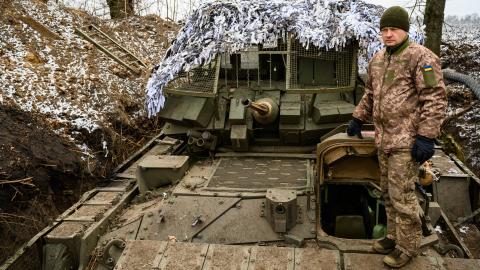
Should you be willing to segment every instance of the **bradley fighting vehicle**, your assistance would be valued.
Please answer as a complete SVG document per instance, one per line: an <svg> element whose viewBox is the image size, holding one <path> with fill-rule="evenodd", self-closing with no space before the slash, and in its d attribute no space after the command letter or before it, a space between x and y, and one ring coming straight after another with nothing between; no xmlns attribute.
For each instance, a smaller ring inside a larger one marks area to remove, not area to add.
<svg viewBox="0 0 480 270"><path fill-rule="evenodd" d="M362 94L362 82L357 77L357 45L352 43L338 50L302 46L295 38L288 36L275 42L251 47L239 53L219 55L211 63L181 74L168 86L166 107L158 114L165 122L162 132L126 161L117 169L108 186L99 187L84 194L81 199L29 242L3 265L1 269L86 269L91 270L126 269L383 269L382 256L371 252L373 240L385 236L386 216L380 190L379 167L372 132L366 128L363 139L349 137L344 133L345 125ZM468 240L458 231L463 225L479 232L472 222L478 212L479 180L456 157L448 155L438 146L430 164L422 168L418 192L423 218L422 254L409 265L406 269L480 269L478 242Z"/></svg>

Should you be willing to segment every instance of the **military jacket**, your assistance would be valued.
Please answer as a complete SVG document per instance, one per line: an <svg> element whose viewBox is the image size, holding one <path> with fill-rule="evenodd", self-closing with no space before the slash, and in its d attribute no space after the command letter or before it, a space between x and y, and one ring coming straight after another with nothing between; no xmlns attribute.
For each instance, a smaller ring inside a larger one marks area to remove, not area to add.
<svg viewBox="0 0 480 270"><path fill-rule="evenodd" d="M368 76L365 87L365 93L354 111L353 116L363 121L373 121L375 128L375 140L377 147L385 152L412 148L416 134L431 138L435 138L439 135L441 124L445 117L445 112L447 103L445 87L441 70L440 59L428 49L418 44L408 41L392 54L388 53L385 48L374 55L368 66Z"/></svg>

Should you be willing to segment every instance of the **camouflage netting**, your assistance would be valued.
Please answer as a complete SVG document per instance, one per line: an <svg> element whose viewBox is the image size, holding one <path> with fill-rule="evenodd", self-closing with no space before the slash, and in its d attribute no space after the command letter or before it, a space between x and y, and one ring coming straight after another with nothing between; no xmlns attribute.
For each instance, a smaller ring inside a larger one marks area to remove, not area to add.
<svg viewBox="0 0 480 270"><path fill-rule="evenodd" d="M188 71L203 64L211 62L218 53L239 51L251 45L272 41L277 39L287 32L292 33L305 47L311 45L333 49L344 46L353 40L359 41L361 53L360 65L364 65L369 58L382 47L379 38L379 20L384 8L380 6L369 4L355 0L262 0L258 1L239 0L206 3L192 14L180 32L161 63L157 65L148 83L146 91L146 103L149 116L159 113L165 101L162 91L164 87L182 71ZM423 43L423 35L422 28L412 25L410 29L410 37L417 42Z"/></svg>

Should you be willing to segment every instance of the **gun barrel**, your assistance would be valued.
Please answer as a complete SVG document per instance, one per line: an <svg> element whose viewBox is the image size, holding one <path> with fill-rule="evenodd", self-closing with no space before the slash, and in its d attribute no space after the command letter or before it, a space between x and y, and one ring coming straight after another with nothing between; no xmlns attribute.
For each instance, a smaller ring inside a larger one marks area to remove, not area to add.
<svg viewBox="0 0 480 270"><path fill-rule="evenodd" d="M250 99L244 99L242 102L242 104L246 107L244 108L249 108L257 112L262 115L264 115L268 114L270 110L269 109L268 105L264 104L265 103L251 101Z"/></svg>
<svg viewBox="0 0 480 270"><path fill-rule="evenodd" d="M243 99L242 104L247 108L252 109L252 113L256 121L262 124L269 124L273 122L277 118L279 110L278 105L270 98L263 98L257 101L252 101L249 99Z"/></svg>

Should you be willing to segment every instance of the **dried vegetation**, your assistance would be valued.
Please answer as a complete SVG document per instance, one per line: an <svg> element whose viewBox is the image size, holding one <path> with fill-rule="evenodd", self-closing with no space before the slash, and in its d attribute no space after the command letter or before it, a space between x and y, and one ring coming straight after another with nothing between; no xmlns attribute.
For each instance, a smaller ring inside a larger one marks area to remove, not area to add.
<svg viewBox="0 0 480 270"><path fill-rule="evenodd" d="M77 10L63 8L50 1L48 5L38 0L0 1L0 229L0 237L5 240L0 247L0 262L79 198L84 191L107 179L113 168L121 162L159 131L160 123L155 119L147 119L144 107L144 89L149 72L146 68L141 76L135 76L74 33L74 27L83 27L92 23L98 26L148 64L158 62L178 27L155 16L137 17L116 21L103 21Z"/></svg>

